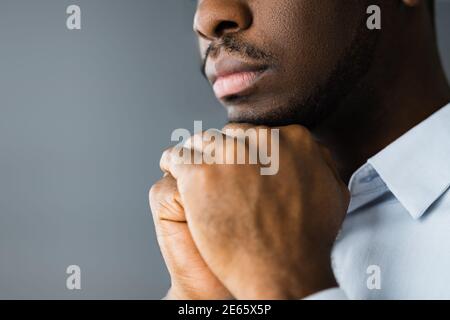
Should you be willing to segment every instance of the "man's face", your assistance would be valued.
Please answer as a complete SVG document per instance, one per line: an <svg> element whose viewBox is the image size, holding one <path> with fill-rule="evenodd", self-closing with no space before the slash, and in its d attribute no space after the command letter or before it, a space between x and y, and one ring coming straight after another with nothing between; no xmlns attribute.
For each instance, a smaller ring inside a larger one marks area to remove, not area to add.
<svg viewBox="0 0 450 320"><path fill-rule="evenodd" d="M338 105L341 100L352 90L367 72L371 64L376 38L365 26L367 17L366 8L375 1L354 0L199 0L194 23L194 28L198 35L202 56L205 60L205 73L212 86L217 97L226 108L230 122L246 122L258 124L277 125L296 123L312 127L324 120Z"/></svg>

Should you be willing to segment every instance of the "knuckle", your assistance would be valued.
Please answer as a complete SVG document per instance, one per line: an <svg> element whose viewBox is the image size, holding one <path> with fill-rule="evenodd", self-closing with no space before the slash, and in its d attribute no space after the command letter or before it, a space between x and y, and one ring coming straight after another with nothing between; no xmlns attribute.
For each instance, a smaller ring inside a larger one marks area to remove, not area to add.
<svg viewBox="0 0 450 320"><path fill-rule="evenodd" d="M163 178L152 186L149 192L149 199L151 211L155 218L168 217L172 215L168 213L177 212L178 208L177 203L177 196L176 185L174 185L174 182L167 178Z"/></svg>
<svg viewBox="0 0 450 320"><path fill-rule="evenodd" d="M197 133L191 136L183 143L182 147L187 149L191 149L191 148L195 147L195 144L198 139L201 139L202 135L199 133Z"/></svg>
<svg viewBox="0 0 450 320"><path fill-rule="evenodd" d="M298 125L292 125L285 127L284 130L280 131L280 139L282 139L288 142L298 146L303 146L303 148L305 148L309 149L310 146L312 146L313 137L309 130L302 126Z"/></svg>
<svg viewBox="0 0 450 320"><path fill-rule="evenodd" d="M160 195L162 190L162 184L161 180L156 183L152 185L149 191L149 198L151 202L152 202L157 199Z"/></svg>
<svg viewBox="0 0 450 320"><path fill-rule="evenodd" d="M173 147L170 147L166 149L162 152L162 156L161 157L163 158L169 156L170 156L171 153L173 149Z"/></svg>
<svg viewBox="0 0 450 320"><path fill-rule="evenodd" d="M253 127L253 125L246 123L227 123L222 129L222 131L228 130L245 129L243 130Z"/></svg>
<svg viewBox="0 0 450 320"><path fill-rule="evenodd" d="M331 161L333 161L333 157L331 151L329 149L322 145L318 144L319 148L323 155L325 157Z"/></svg>
<svg viewBox="0 0 450 320"><path fill-rule="evenodd" d="M170 176L165 176L154 184L152 186L149 191L149 197L152 199L158 199L167 198L167 195L171 194L176 191L176 183L174 179L169 177Z"/></svg>
<svg viewBox="0 0 450 320"><path fill-rule="evenodd" d="M300 125L291 125L287 127L287 130L295 137L297 137L305 139L310 138L311 135L309 130L305 127Z"/></svg>
<svg viewBox="0 0 450 320"><path fill-rule="evenodd" d="M263 131L270 130L272 129L268 126L264 125L259 125L255 127L256 131L258 131L262 130Z"/></svg>
<svg viewBox="0 0 450 320"><path fill-rule="evenodd" d="M172 147L164 150L161 155L160 162L160 166L162 169L165 164L165 162L169 161L171 153L173 148Z"/></svg>

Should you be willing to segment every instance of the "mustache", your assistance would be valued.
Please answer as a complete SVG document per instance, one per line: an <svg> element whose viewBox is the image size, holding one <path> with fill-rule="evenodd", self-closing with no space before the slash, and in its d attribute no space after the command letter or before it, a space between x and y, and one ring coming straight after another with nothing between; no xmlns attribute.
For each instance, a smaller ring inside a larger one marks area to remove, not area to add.
<svg viewBox="0 0 450 320"><path fill-rule="evenodd" d="M207 49L204 57L202 61L201 70L202 74L206 77L206 65L209 58L215 58L219 55L222 50L231 54L238 54L244 58L247 58L268 63L273 63L274 59L273 55L262 50L253 45L242 41L232 35L226 35L218 40L211 42Z"/></svg>

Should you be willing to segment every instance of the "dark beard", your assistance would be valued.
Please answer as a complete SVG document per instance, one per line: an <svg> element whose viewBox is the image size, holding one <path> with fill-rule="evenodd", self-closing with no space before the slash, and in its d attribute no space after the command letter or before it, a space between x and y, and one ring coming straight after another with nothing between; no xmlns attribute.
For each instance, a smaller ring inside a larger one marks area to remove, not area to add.
<svg viewBox="0 0 450 320"><path fill-rule="evenodd" d="M282 126L294 124L302 125L312 130L323 122L338 109L342 102L349 94L358 89L360 82L369 71L373 62L376 49L380 33L376 31L369 31L366 26L366 20L357 30L362 30L357 33L349 48L337 64L335 68L325 82L314 89L312 94L305 101L299 101L294 97L286 106L269 112L262 117L252 117L252 119L228 119L232 122L238 123L241 122L251 123L256 125L277 126Z"/></svg>

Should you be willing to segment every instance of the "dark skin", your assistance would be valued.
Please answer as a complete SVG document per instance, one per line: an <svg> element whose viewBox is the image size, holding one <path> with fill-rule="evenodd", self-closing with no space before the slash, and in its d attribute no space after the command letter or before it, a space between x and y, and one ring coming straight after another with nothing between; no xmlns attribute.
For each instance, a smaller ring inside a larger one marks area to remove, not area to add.
<svg viewBox="0 0 450 320"><path fill-rule="evenodd" d="M330 262L331 249L346 213L349 197L346 185L352 173L370 157L450 101L450 91L439 59L431 16L424 0L351 0L347 1L327 0L199 0L194 25L205 62L205 74L213 85L216 95L227 109L229 119L235 126L265 128L260 125L280 127L280 172L276 175L262 178L256 166L181 165L174 163L174 149L168 149L160 160L165 176L151 188L150 199L160 246L171 276L172 283L168 299L297 299L336 285ZM373 4L380 5L383 19L381 31L369 31L365 26L367 7ZM247 73L224 82L220 80L220 72L224 77L224 68L236 67L236 60ZM201 147L193 143L188 152L201 152ZM215 150L232 156L234 150Z"/></svg>
<svg viewBox="0 0 450 320"><path fill-rule="evenodd" d="M222 99L231 121L270 124L290 124L295 123L307 126L324 145L331 149L343 179L348 181L352 173L370 157L450 101L450 90L438 54L435 34L427 4L423 1L410 0L402 1L299 1L295 0L275 1L229 1L222 3L204 0L199 2L194 27L198 37L203 58L208 47L225 35L231 33L243 42L248 43L275 57L273 72L258 83L243 101ZM346 51L351 51L352 43L358 32L361 46L367 45L374 52L368 61L361 61L364 72L353 77L348 76L352 88L339 89L339 83L331 86L324 85L337 65L345 59ZM360 25L367 17L365 10L370 4L379 4L382 12L382 32L368 31ZM307 103L320 86L343 93L333 95L331 105L319 106ZM319 107L325 110L326 117L316 116L313 109ZM299 110L292 111L293 107L309 109L303 113ZM213 65L214 59L210 58L206 65ZM235 24L225 24L225 20ZM285 12L297 12L292 15Z"/></svg>
<svg viewBox="0 0 450 320"><path fill-rule="evenodd" d="M365 90L355 90L346 98L342 100L337 112L319 126L314 132L319 139L332 151L339 169L342 179L347 182L354 171L368 159L435 112L450 101L450 91L439 56L435 33L427 7L422 1L403 1L412 7L407 7L402 18L403 26L399 29L398 22L384 18L384 28L380 40L376 58L369 72L362 80L362 88L371 88L367 94ZM361 104L370 108L360 108Z"/></svg>

